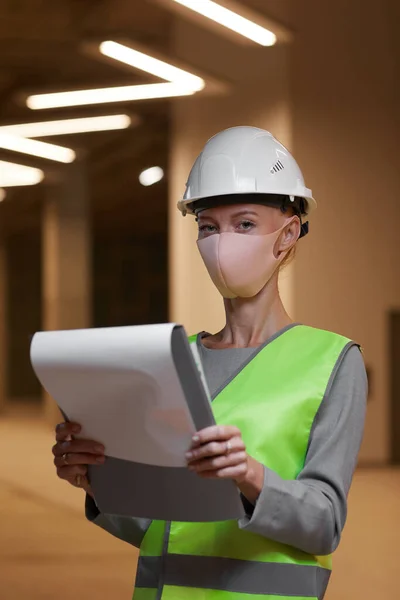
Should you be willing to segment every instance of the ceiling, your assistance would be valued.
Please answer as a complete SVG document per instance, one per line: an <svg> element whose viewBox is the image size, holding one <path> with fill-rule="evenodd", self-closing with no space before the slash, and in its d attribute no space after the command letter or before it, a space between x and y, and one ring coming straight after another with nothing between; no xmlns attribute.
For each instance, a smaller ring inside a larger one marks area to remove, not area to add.
<svg viewBox="0 0 400 600"><path fill-rule="evenodd" d="M25 106L24 97L27 93L114 86L158 82L151 75L125 68L119 68L117 63L87 54L83 44L121 37L129 38L161 52L168 50L173 15L154 4L141 0L12 0L1 0L0 5L0 125L23 122L126 112L139 117L140 124L127 130L48 138L44 140L73 148L85 156L89 179L94 218L99 227L109 227L113 221L119 226L128 225L136 207L145 202L150 211L148 218L158 219L162 228L166 213L166 180L151 188L143 188L138 181L138 174L144 168L157 164L166 168L168 149L169 100L159 100L67 109L32 111ZM7 198L0 206L0 226L5 234L17 233L38 224L40 217L40 204L47 192L45 183L25 188L8 188ZM13 161L48 170L54 169L54 165L47 161L0 150L0 159Z"/></svg>
<svg viewBox="0 0 400 600"><path fill-rule="evenodd" d="M167 214L167 192L168 176L160 183L149 188L142 187L137 180L140 170L153 165L168 166L169 114L172 100L155 100L54 110L32 111L26 107L25 101L27 94L79 89L159 82L155 77L103 57L99 52L89 53L86 46L108 40L128 39L150 48L155 52L168 55L172 44L174 20L181 18L169 10L168 4L158 3L154 0L0 0L0 125L34 121L118 113L124 112L137 117L140 124L127 130L48 138L43 140L74 148L84 157L88 175L93 216L96 226L108 230L113 222L117 228L130 227L139 207L146 206L146 216L141 225L141 232L165 229ZM42 184L25 188L8 188L6 199L0 205L0 232L7 235L19 233L40 223L41 204L48 190L45 179ZM260 13L267 10L275 18L287 19L288 7L292 0L240 0ZM41 168L48 175L55 171L52 162L0 150L0 160L9 160ZM234 49L236 58L241 57L245 60L258 50L249 48L250 55L236 45L226 46L226 56L232 55L232 70L235 74Z"/></svg>

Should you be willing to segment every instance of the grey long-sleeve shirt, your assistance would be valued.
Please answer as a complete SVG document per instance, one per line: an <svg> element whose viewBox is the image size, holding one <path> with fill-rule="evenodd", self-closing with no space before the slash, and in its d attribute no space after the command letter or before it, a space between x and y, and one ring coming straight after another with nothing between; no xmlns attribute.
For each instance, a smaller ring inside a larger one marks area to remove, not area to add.
<svg viewBox="0 0 400 600"><path fill-rule="evenodd" d="M264 486L255 507L244 500L247 516L239 522L239 527L268 538L294 547L314 555L330 554L338 545L347 514L347 496L355 467L362 438L366 408L367 380L363 360L359 349L354 346L349 349L331 380L312 427L305 465L296 480L285 481L265 464ZM198 345L206 377L212 396L247 362L255 350L250 348L223 350L211 350L204 347L199 336ZM110 533L135 546L139 547L151 520L138 519L100 514L93 500L87 496L86 503L86 517Z"/></svg>

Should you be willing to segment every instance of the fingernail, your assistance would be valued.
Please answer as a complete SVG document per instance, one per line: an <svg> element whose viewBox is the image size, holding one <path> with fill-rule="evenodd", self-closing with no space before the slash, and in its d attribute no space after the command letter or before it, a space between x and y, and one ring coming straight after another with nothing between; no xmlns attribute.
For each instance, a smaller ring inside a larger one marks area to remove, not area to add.
<svg viewBox="0 0 400 600"><path fill-rule="evenodd" d="M200 436L195 435L195 437L194 435L192 439L193 441L194 442L198 442L200 438L198 437Z"/></svg>
<svg viewBox="0 0 400 600"><path fill-rule="evenodd" d="M104 453L105 448L103 448L105 447L101 445L98 445L94 446L94 448L95 452L102 453Z"/></svg>
<svg viewBox="0 0 400 600"><path fill-rule="evenodd" d="M79 433L81 431L81 427L79 425L75 425L72 427L72 431L75 433Z"/></svg>
<svg viewBox="0 0 400 600"><path fill-rule="evenodd" d="M61 447L62 450L66 450L68 449L70 444L68 443L70 442L63 442L60 447Z"/></svg>
<svg viewBox="0 0 400 600"><path fill-rule="evenodd" d="M103 463L105 460L105 456L98 456L97 458L96 456L96 461L100 463Z"/></svg>
<svg viewBox="0 0 400 600"><path fill-rule="evenodd" d="M194 471L197 469L193 466L188 466L188 468L190 471Z"/></svg>
<svg viewBox="0 0 400 600"><path fill-rule="evenodd" d="M187 458L188 460L192 458L193 458L194 454L191 452L187 452L185 456L186 456L186 460Z"/></svg>

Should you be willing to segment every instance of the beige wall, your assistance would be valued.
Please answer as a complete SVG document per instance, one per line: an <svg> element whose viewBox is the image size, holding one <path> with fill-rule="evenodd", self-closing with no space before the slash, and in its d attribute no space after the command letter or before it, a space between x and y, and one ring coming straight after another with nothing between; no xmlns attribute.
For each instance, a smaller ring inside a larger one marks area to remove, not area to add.
<svg viewBox="0 0 400 600"><path fill-rule="evenodd" d="M7 294L6 286L7 282L6 265L6 253L4 240L0 238L0 413L5 410L7 399L7 383L6 379L7 367L7 351L6 353L7 341L6 300Z"/></svg>
<svg viewBox="0 0 400 600"><path fill-rule="evenodd" d="M171 233L171 318L184 323L191 332L206 328L216 330L223 322L221 303L209 280L198 256L195 244L195 226L190 217L182 219L175 209L191 165L207 138L223 128L240 124L261 126L270 130L293 150L319 203L309 238L303 241L293 270L284 274L283 291L286 304L296 320L342 333L362 343L373 384L361 461L382 463L389 458L389 418L387 311L400 305L400 285L398 221L400 210L398 195L400 184L397 138L400 132L398 116L399 85L394 73L400 52L394 24L399 11L397 0L322 3L318 0L270 2L252 0L251 5L268 8L296 31L295 42L290 48L278 47L262 50L237 46L186 23L177 25L174 51L187 61L219 76L224 75L232 84L232 95L224 97L183 99L174 103L170 185Z"/></svg>
<svg viewBox="0 0 400 600"><path fill-rule="evenodd" d="M364 348L366 361L372 372L372 387L366 431L361 457L365 461L383 462L388 458L389 442L388 347L387 310L400 305L400 284L398 220L400 216L398 193L400 182L398 139L399 130L396 121L394 43L390 26L389 2L348 2L343 0L325 4L315 0L302 3L294 3L297 34L293 53L292 74L294 151L320 204L309 238L299 253L295 269L295 294L296 318L311 324L340 332L360 342Z"/></svg>

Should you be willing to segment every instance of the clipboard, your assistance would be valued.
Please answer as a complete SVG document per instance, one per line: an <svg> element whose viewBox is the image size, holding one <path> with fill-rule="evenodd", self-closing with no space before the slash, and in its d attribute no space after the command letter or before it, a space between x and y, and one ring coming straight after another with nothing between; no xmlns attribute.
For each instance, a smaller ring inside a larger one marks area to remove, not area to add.
<svg viewBox="0 0 400 600"><path fill-rule="evenodd" d="M244 516L244 510L238 489L232 481L205 480L187 469L185 456L195 432L215 424L209 395L196 348L190 345L184 328L177 324L152 325L42 332L34 334L31 345L31 362L35 372L42 385L55 400L66 419L80 423L83 429L78 437L92 439L104 444L106 456L105 465L89 465L89 479L100 513L170 521L206 522L237 519Z"/></svg>

